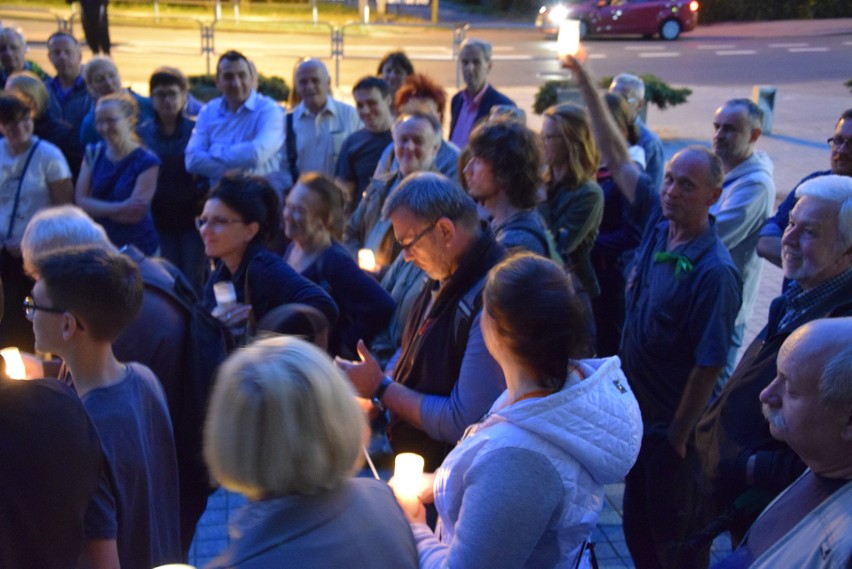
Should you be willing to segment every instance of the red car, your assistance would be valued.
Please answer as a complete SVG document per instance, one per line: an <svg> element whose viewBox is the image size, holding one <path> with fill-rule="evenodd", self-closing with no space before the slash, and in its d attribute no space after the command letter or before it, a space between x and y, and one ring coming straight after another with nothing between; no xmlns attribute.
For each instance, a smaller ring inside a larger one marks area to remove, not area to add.
<svg viewBox="0 0 852 569"><path fill-rule="evenodd" d="M536 19L536 26L546 35L555 35L562 21L569 18L579 20L581 38L600 35L636 34L650 37L658 34L663 40L676 40L682 32L693 30L697 26L699 3L695 0L562 0L557 3L541 6Z"/></svg>

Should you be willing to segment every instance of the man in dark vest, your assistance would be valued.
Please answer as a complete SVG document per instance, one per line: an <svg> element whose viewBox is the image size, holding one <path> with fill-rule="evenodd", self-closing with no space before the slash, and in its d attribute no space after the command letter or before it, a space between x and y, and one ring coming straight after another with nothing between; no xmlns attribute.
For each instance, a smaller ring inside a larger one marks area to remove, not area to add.
<svg viewBox="0 0 852 569"><path fill-rule="evenodd" d="M377 362L360 342L358 348L362 362L338 361L361 396L371 399L377 408L390 410L389 438L394 452L414 452L424 457L426 471L434 471L468 426L482 417L505 387L503 373L486 349L480 328L481 294L486 274L506 254L487 227L478 220L475 202L454 182L437 173L421 172L410 175L386 201L382 214L390 219L405 260L416 264L429 276L408 319L403 337L402 350L392 378L384 376Z"/></svg>

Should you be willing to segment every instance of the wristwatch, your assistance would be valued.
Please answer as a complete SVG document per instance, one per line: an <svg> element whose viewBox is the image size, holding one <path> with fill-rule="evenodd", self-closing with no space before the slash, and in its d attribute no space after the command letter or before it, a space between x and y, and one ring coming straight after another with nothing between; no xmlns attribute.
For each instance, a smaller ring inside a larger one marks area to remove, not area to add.
<svg viewBox="0 0 852 569"><path fill-rule="evenodd" d="M393 383L393 380L388 376L384 376L373 395L371 400L374 407L380 411L385 411L385 407L382 401L382 397L383 397L389 385Z"/></svg>

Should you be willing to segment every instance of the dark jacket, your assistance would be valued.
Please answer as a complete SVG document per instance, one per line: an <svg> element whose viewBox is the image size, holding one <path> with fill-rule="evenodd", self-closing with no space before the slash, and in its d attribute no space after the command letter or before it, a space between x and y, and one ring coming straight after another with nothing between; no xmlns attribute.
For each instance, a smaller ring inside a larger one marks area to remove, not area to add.
<svg viewBox="0 0 852 569"><path fill-rule="evenodd" d="M785 296L777 297L770 306L768 323L748 348L722 392L701 418L696 430L696 446L702 461L702 476L706 485L705 492L712 503L722 510L748 489L745 476L748 457L755 453L754 486L772 496L776 495L796 479L806 466L786 444L772 437L758 398L759 394L776 376L776 361L781 345L794 330L805 323L828 316L852 316L852 281L843 287L782 329L777 328L786 308Z"/></svg>
<svg viewBox="0 0 852 569"><path fill-rule="evenodd" d="M428 318L424 320L437 281L431 280L424 286L409 317L404 331L401 355L395 369L395 380L409 388L423 394L449 396L457 382L468 341L470 323L481 308L481 291L486 273L505 256L505 249L496 242L491 232L486 229L460 259L457 270L446 282L432 304ZM427 471L434 470L452 448L450 444L432 439L423 431L393 415L387 432L395 453L415 452L425 457ZM457 311L467 292L478 286L477 301L470 311L467 328L458 326Z"/></svg>
<svg viewBox="0 0 852 569"><path fill-rule="evenodd" d="M505 105L515 107L516 105L513 101L495 89L489 84L482 98L474 121L474 125L481 119L489 114L491 108L496 105ZM452 133L455 128L461 110L463 99L463 94L460 90L451 100L451 114L450 139L452 139Z"/></svg>

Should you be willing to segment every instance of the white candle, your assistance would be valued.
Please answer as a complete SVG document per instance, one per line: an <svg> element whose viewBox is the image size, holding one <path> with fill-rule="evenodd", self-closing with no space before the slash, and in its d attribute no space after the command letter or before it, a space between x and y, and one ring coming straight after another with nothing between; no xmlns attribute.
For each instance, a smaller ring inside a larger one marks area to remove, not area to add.
<svg viewBox="0 0 852 569"><path fill-rule="evenodd" d="M420 495L423 481L424 458L416 453L401 453L395 457L394 482L393 487L396 494L403 500L414 500Z"/></svg>
<svg viewBox="0 0 852 569"><path fill-rule="evenodd" d="M6 370L6 374L9 378L19 380L27 379L25 367L20 351L17 347L9 347L0 350L0 355L5 360Z"/></svg>
<svg viewBox="0 0 852 569"><path fill-rule="evenodd" d="M376 263L375 256L372 250L367 248L363 248L358 251L358 265L362 270L370 272L375 272L377 268Z"/></svg>
<svg viewBox="0 0 852 569"><path fill-rule="evenodd" d="M567 56L576 56L580 47L580 24L579 20L567 19L561 22L559 29L557 40L557 49L558 57L560 61L564 60Z"/></svg>
<svg viewBox="0 0 852 569"><path fill-rule="evenodd" d="M230 281L221 281L214 284L214 294L217 305L225 309L236 302L236 294L234 284Z"/></svg>

